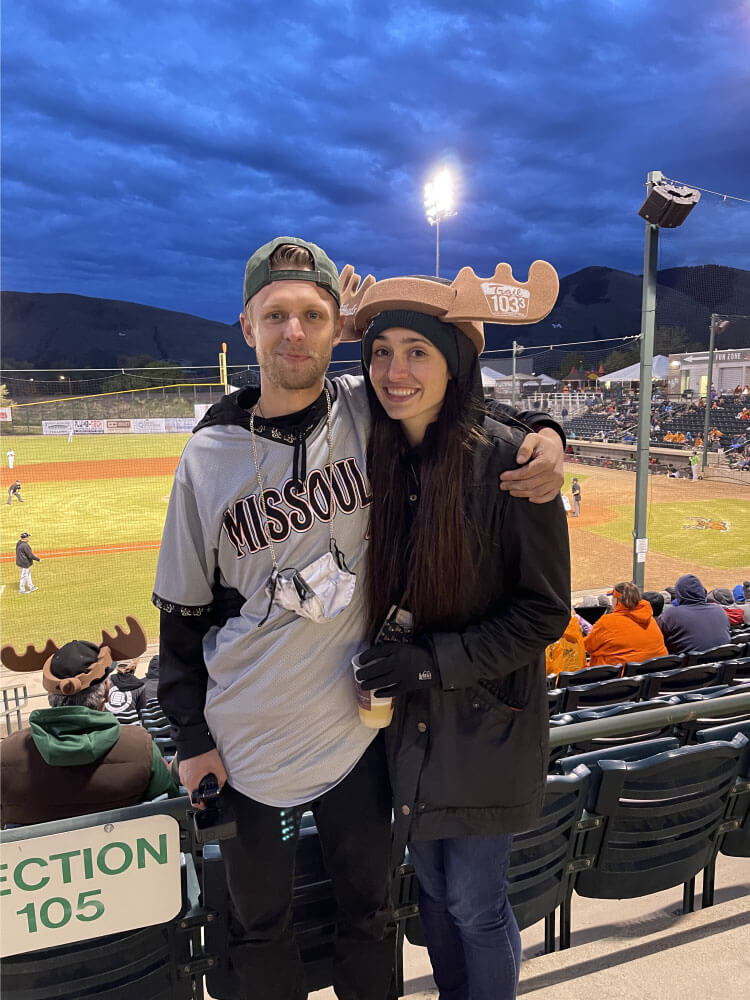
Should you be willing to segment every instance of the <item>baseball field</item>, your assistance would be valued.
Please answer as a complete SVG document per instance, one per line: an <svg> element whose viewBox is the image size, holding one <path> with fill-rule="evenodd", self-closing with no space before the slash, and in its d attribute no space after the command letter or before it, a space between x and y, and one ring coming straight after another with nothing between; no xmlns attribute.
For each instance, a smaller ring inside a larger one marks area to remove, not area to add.
<svg viewBox="0 0 750 1000"><path fill-rule="evenodd" d="M42 645L51 636L58 645L75 637L99 641L102 628L111 630L129 614L139 618L151 640L158 635L158 615L150 600L160 537L173 475L186 435L126 435L74 437L13 436L4 439L3 456L11 443L15 452L14 469L2 468L3 500L9 483L20 479L22 503L4 504L0 559L3 643ZM649 551L646 562L646 586L658 590L685 572L695 572L707 587L730 586L750 576L750 501L747 486L715 481L695 482L654 477L649 480ZM581 517L569 519L572 556L572 588L578 590L608 587L632 574L632 529L635 480L633 473L583 466L569 466L564 490L569 494L571 475L578 475L582 490ZM18 591L19 571L15 564L15 545L22 531L29 531L31 548L42 560L31 570L37 591L22 595Z"/></svg>

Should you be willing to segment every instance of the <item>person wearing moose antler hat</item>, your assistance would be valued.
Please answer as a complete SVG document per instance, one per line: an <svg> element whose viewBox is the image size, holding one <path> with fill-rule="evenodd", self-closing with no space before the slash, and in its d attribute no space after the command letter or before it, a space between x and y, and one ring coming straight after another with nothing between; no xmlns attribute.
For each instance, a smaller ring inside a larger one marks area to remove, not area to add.
<svg viewBox="0 0 750 1000"><path fill-rule="evenodd" d="M0 823L18 826L89 814L148 801L165 794L175 798L179 793L151 736L139 726L122 727L115 717L105 710L113 652L119 657L134 656L145 649L145 638L139 624L129 617L130 634L123 634L118 627L115 641L104 632L102 645L75 639L58 649L51 640L40 654L31 646L21 657L9 646L2 648L2 663L11 669L25 671L42 668L42 683L48 694L50 708L34 710L29 717L29 725L4 739L0 768Z"/></svg>
<svg viewBox="0 0 750 1000"><path fill-rule="evenodd" d="M322 248L298 238L280 237L257 249L246 265L240 321L244 339L257 352L261 388L249 387L228 395L210 409L184 450L175 477L162 540L153 599L161 612L159 702L173 725L182 784L192 793L206 774L215 774L236 815L238 836L221 844L228 887L245 933L233 940L232 962L246 994L270 1000L295 1000L308 994L290 917L298 816L311 807L338 902L334 987L339 997L382 1000L389 994L394 950L390 902L391 808L382 739L360 723L350 661L365 643L362 577L365 566L370 495L366 466L370 406L360 377L325 378L333 347L348 331L356 306L372 279L361 282L350 267L341 276ZM562 440L547 416L527 414L534 431L514 452L529 470L508 469L507 487L537 499L558 494L562 479ZM294 820L289 838L278 835L290 815Z"/></svg>

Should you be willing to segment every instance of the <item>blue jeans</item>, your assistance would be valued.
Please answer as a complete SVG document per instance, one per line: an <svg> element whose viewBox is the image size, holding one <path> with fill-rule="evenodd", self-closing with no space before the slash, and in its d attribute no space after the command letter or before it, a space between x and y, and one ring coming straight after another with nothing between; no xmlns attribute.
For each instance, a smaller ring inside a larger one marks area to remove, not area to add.
<svg viewBox="0 0 750 1000"><path fill-rule="evenodd" d="M507 897L507 872L513 835L473 836L409 843L409 854L419 881L419 908L436 984L440 992L440 1000L513 1000L516 995L521 958L521 942L518 927Z"/></svg>

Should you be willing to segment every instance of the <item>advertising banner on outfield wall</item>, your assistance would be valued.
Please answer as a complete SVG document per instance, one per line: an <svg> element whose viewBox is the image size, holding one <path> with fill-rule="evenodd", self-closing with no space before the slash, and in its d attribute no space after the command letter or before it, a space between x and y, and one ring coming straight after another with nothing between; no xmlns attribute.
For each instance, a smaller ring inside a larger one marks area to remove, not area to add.
<svg viewBox="0 0 750 1000"><path fill-rule="evenodd" d="M133 420L133 430L137 433L163 433L165 430L165 422L164 418L140 418Z"/></svg>
<svg viewBox="0 0 750 1000"><path fill-rule="evenodd" d="M12 422L12 414L11 407L0 407L0 422Z"/></svg>
<svg viewBox="0 0 750 1000"><path fill-rule="evenodd" d="M128 419L109 420L109 418L106 422L105 433L111 434L116 433L131 433L133 429L132 426L132 420Z"/></svg>
<svg viewBox="0 0 750 1000"><path fill-rule="evenodd" d="M105 421L96 419L85 419L81 420L77 419L72 421L73 429L76 434L105 434Z"/></svg>
<svg viewBox="0 0 750 1000"><path fill-rule="evenodd" d="M70 420L42 420L42 431L44 435L67 435L73 429L74 421Z"/></svg>
<svg viewBox="0 0 750 1000"><path fill-rule="evenodd" d="M193 429L196 423L195 419L191 417L179 417L175 418L165 418L165 429L167 432L180 433L190 433Z"/></svg>

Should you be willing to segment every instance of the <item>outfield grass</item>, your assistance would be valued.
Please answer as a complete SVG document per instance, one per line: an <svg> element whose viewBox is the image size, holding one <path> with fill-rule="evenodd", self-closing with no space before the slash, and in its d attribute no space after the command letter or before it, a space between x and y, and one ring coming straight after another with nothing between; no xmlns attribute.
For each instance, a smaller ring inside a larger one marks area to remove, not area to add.
<svg viewBox="0 0 750 1000"><path fill-rule="evenodd" d="M24 503L4 506L2 554L13 552L21 531L28 531L32 537L32 547L35 551L80 548L145 541L160 541L172 480L172 476L153 476L141 478L127 478L31 483L23 489Z"/></svg>
<svg viewBox="0 0 750 1000"><path fill-rule="evenodd" d="M5 466L5 452L11 447L16 453L14 470L22 480L22 465L51 462L101 461L129 458L136 460L145 456L156 457L179 456L186 442L191 435L174 433L154 434L77 435L69 445L66 436L21 435L4 436L2 443L2 458Z"/></svg>
<svg viewBox="0 0 750 1000"><path fill-rule="evenodd" d="M742 500L722 498L714 501L693 501L649 504L647 530L650 550L672 556L681 556L703 566L729 570L743 568L750 564L750 532L748 528L748 503ZM632 543L633 505L619 504L612 507L616 519L603 524L587 527L589 531L628 545ZM684 527L694 517L704 517L729 521L731 526L729 531L691 529Z"/></svg>
<svg viewBox="0 0 750 1000"><path fill-rule="evenodd" d="M117 624L125 625L125 615L132 615L140 621L147 635L153 638L158 635L159 613L150 602L158 551L151 550L103 555L82 555L44 560L32 568L33 580L39 591L21 596L18 592L19 570L13 565L2 564L2 580L5 585L2 596L3 643L24 649L28 642L40 648L50 636L58 645L76 638L100 642L102 628L111 632Z"/></svg>

